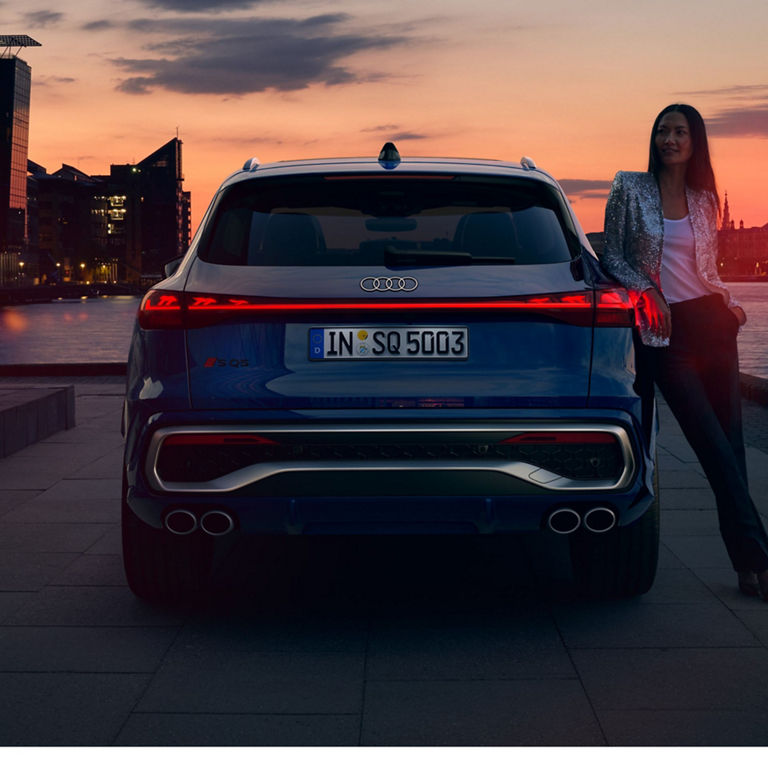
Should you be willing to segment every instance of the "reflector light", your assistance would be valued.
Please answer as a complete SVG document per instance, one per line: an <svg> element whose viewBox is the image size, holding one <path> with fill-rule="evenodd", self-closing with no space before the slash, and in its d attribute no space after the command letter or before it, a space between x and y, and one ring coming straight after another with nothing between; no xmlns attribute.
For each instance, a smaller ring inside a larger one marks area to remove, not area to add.
<svg viewBox="0 0 768 768"><path fill-rule="evenodd" d="M562 444L611 444L615 442L615 436L607 432L579 431L554 431L552 432L532 432L524 433L502 440L499 444L522 444L539 445Z"/></svg>
<svg viewBox="0 0 768 768"><path fill-rule="evenodd" d="M168 436L162 443L166 446L211 446L234 445L246 446L259 445L278 445L276 441L257 435L233 433L218 433L214 434L202 433L181 433Z"/></svg>

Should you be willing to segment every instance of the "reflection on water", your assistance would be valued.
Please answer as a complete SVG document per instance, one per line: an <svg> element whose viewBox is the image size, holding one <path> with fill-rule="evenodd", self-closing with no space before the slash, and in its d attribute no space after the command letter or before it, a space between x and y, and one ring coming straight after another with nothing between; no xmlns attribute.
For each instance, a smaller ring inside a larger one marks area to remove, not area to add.
<svg viewBox="0 0 768 768"><path fill-rule="evenodd" d="M76 300L62 300L49 303L0 308L0 364L21 363L45 363L124 362L127 357L131 333L140 298L133 296L114 296ZM739 343L741 370L768 379L768 283L733 283L728 286L743 306L748 316L748 322L739 335Z"/></svg>
<svg viewBox="0 0 768 768"><path fill-rule="evenodd" d="M134 296L113 296L75 300L60 300L48 303L0 307L0 364L111 362L124 362L127 358L131 331L140 299Z"/></svg>
<svg viewBox="0 0 768 768"><path fill-rule="evenodd" d="M747 324L742 328L738 338L740 359L740 368L742 372L768 379L768 281L757 283L733 283L727 284L733 295L742 305L747 315Z"/></svg>

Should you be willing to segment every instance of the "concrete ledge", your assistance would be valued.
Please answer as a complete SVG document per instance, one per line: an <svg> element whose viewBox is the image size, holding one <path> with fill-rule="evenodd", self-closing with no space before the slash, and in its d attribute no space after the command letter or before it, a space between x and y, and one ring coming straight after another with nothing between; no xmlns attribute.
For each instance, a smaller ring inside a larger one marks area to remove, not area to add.
<svg viewBox="0 0 768 768"><path fill-rule="evenodd" d="M8 455L64 429L69 429L75 426L75 405L74 386L70 385L65 387L49 388L22 388L6 387L0 388L0 458Z"/></svg>
<svg viewBox="0 0 768 768"><path fill-rule="evenodd" d="M127 364L123 362L101 362L97 363L54 363L32 364L0 364L0 377L47 377L112 376L126 376Z"/></svg>
<svg viewBox="0 0 768 768"><path fill-rule="evenodd" d="M768 380L748 374L742 373L740 375L741 389L743 397L756 402L762 405L768 406Z"/></svg>

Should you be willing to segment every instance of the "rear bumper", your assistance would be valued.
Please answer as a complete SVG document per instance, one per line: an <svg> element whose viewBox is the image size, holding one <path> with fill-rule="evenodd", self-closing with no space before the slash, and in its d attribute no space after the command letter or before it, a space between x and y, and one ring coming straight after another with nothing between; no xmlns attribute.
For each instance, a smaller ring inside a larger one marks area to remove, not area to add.
<svg viewBox="0 0 768 768"><path fill-rule="evenodd" d="M170 511L186 509L199 519L211 510L224 510L244 533L298 534L435 533L506 533L541 530L552 512L565 506L580 515L597 506L610 508L619 525L627 525L641 516L653 500L651 456L632 417L627 412L578 409L565 413L519 411L486 413L477 411L426 416L424 412L364 413L293 412L248 418L244 413L193 413L155 414L150 426L137 427L132 455L126 455L127 503L132 512L154 527L161 527ZM294 455L262 460L213 477L169 479L158 466L164 443L173 436L222 434L258 435L280 443L310 436L309 442L332 435L344 446L355 448L396 441L398 452L409 442L435 454L427 457L370 456L351 460L347 450L335 458ZM612 436L622 465L603 478L574 477L517 457L478 455L475 449L491 439L504 439L532 431L605 433Z"/></svg>
<svg viewBox="0 0 768 768"><path fill-rule="evenodd" d="M414 473L463 473L469 489L474 474L492 474L497 482L517 480L552 492L625 490L630 484L637 469L631 439L624 425L589 421L560 423L551 422L497 423L451 422L352 425L342 422L331 423L224 425L183 425L158 429L151 437L143 469L151 490L164 493L222 494L248 490L262 496L262 487L282 480L292 484L298 482L311 488L318 475L337 476L340 488L360 485L349 477L363 473L381 473L382 480L409 485L404 476ZM545 442L533 448L518 442L534 437ZM609 445L574 442L580 437L586 440L607 440ZM612 465L600 470L601 462Z"/></svg>

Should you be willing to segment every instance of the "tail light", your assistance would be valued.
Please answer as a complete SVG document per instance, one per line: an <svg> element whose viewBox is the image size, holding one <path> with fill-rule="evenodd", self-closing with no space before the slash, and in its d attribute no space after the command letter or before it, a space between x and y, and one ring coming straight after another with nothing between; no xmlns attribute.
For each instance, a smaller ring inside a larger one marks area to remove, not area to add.
<svg viewBox="0 0 768 768"><path fill-rule="evenodd" d="M275 441L259 435L239 433L179 433L167 437L164 441L164 446L243 446L266 445L278 445Z"/></svg>
<svg viewBox="0 0 768 768"><path fill-rule="evenodd" d="M315 313L367 312L382 313L465 311L470 313L493 312L502 315L507 312L545 315L573 325L590 326L594 323L601 326L621 326L632 327L634 323L634 307L627 293L622 289L543 294L515 297L458 299L317 299L268 299L210 294L191 294L153 289L146 294L139 309L139 324L144 329L179 329L201 327L223 321L272 315L297 315L308 312Z"/></svg>
<svg viewBox="0 0 768 768"><path fill-rule="evenodd" d="M635 309L634 304L626 290L621 288L606 290L596 290L595 295L595 325L603 326L635 327Z"/></svg>
<svg viewBox="0 0 768 768"><path fill-rule="evenodd" d="M184 327L185 296L182 292L150 290L144 295L138 311L138 321L141 328L146 329L180 329Z"/></svg>

